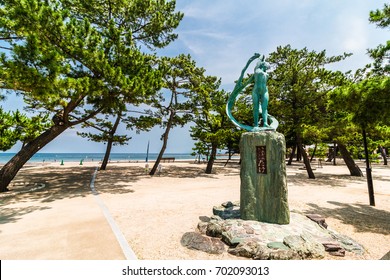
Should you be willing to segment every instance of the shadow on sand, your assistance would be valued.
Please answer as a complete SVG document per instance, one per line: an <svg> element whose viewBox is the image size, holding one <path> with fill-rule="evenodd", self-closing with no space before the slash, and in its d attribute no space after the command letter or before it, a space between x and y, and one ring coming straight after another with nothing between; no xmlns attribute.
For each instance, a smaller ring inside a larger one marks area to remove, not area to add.
<svg viewBox="0 0 390 280"><path fill-rule="evenodd" d="M95 171L95 167L78 166L69 167L21 170L13 182L10 193L16 195L6 196L0 195L0 224L11 222L30 212L48 209L49 205L44 205L56 200L83 197L91 194L90 185L92 176ZM129 183L134 183L142 179L149 179L161 177L184 178L204 178L217 179L216 174L227 176L239 176L239 164L225 167L221 164L216 163L213 169L213 174L205 174L206 165L195 164L188 166L162 165L162 172L153 177L147 174L144 167L108 166L107 171L99 170L95 183L98 193L122 194L135 192ZM390 213L364 205L356 204L351 205L334 202L329 202L340 207L336 209L324 208L314 204L310 204L311 209L306 212L315 212L322 215L339 219L345 223L355 226L358 231L371 231L390 235ZM347 187L350 182L360 181L364 183L366 179L362 177L352 177L347 174L335 175L322 173L318 174L316 180L307 179L306 171L298 171L289 167L287 171L293 171L287 176L288 183L298 184L314 184L318 186ZM17 192L28 190L35 183L44 183L45 187L35 191L17 194ZM40 202L39 206L29 206L29 202ZM19 207L19 203L25 202L26 207ZM390 177L380 178L386 180Z"/></svg>
<svg viewBox="0 0 390 280"><path fill-rule="evenodd" d="M334 201L328 201L328 203L337 206L337 208L328 208L320 206L316 204L308 204L308 206L312 208L305 211L306 214L314 213L319 214L325 217L331 217L340 220L342 223L353 226L357 232L369 232L388 235L390 232L390 212L366 205L360 204L349 204L341 203Z"/></svg>

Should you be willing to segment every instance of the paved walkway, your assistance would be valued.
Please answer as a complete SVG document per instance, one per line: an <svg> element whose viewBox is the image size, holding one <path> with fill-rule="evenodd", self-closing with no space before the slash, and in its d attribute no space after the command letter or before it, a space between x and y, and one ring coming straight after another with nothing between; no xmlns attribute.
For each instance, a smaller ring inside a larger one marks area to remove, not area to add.
<svg viewBox="0 0 390 280"><path fill-rule="evenodd" d="M38 192L20 193L10 197L0 198L0 259L36 259L40 260L57 259L78 260L82 259L95 260L119 260L129 258L121 247L107 219L107 214L102 208L103 203L96 194L93 194L90 188L90 182L92 169L83 169L78 183L66 189L60 188L51 189L48 187Z"/></svg>

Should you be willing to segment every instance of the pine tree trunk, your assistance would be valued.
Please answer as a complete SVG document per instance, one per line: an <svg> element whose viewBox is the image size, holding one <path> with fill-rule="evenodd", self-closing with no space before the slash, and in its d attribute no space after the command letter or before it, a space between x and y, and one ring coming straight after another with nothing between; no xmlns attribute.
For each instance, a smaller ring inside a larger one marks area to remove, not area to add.
<svg viewBox="0 0 390 280"><path fill-rule="evenodd" d="M300 147L298 145L300 144L297 144L296 160L298 162L300 162L302 158L301 148L304 146Z"/></svg>
<svg viewBox="0 0 390 280"><path fill-rule="evenodd" d="M295 144L292 149L292 151L289 158L287 165L291 165L294 157L295 156L296 148L296 144Z"/></svg>
<svg viewBox="0 0 390 280"><path fill-rule="evenodd" d="M382 157L384 161L384 165L388 165L387 161L387 157L385 149L382 147L380 147L380 152Z"/></svg>
<svg viewBox="0 0 390 280"><path fill-rule="evenodd" d="M315 179L315 176L311 167L309 159L305 150L303 147L302 139L301 139L299 135L297 138L297 142L298 150L302 156L304 161L305 167L307 171L310 180L311 179Z"/></svg>
<svg viewBox="0 0 390 280"><path fill-rule="evenodd" d="M60 125L54 125L44 132L39 136L27 144L10 160L1 168L0 173L0 192L4 192L8 191L8 186L14 178L18 172L31 157L47 144L54 139L68 128L68 126Z"/></svg>
<svg viewBox="0 0 390 280"><path fill-rule="evenodd" d="M217 150L217 146L216 144L212 144L211 156L209 158L206 169L205 173L207 174L211 174L212 172L213 165L216 157Z"/></svg>
<svg viewBox="0 0 390 280"><path fill-rule="evenodd" d="M373 185L372 171L370 162L368 149L367 140L366 129L364 128L363 127L362 132L363 138L364 148L366 163L366 173L368 190L369 196L369 200L370 206L375 206L374 188Z"/></svg>
<svg viewBox="0 0 390 280"><path fill-rule="evenodd" d="M118 112L117 118L110 132L110 136L108 140L105 155L103 161L101 165L100 170L106 170L106 169L110 155L113 143L113 138L115 134L119 124L122 116L122 112L120 112L119 114Z"/></svg>
<svg viewBox="0 0 390 280"><path fill-rule="evenodd" d="M112 148L113 140L114 139L110 138L107 143L107 145L105 155L102 162L100 169L101 170L106 170L106 169L110 155L111 150Z"/></svg>
<svg viewBox="0 0 390 280"><path fill-rule="evenodd" d="M312 161L315 156L317 148L317 143L316 143L314 148L313 151L313 152L310 158L310 162L312 162Z"/></svg>
<svg viewBox="0 0 390 280"><path fill-rule="evenodd" d="M354 160L351 156L346 147L342 143L338 142L337 143L337 144L343 157L344 161L346 164L350 172L350 175L353 176L362 177L363 175L363 174L360 168L356 164Z"/></svg>
<svg viewBox="0 0 390 280"><path fill-rule="evenodd" d="M162 158L166 149L168 140L169 133L172 126L173 120L175 115L175 111L171 111L169 119L167 123L167 126L165 131L163 135L163 143L162 147L153 167L150 172L149 175L154 175L157 170L158 166L159 165Z"/></svg>

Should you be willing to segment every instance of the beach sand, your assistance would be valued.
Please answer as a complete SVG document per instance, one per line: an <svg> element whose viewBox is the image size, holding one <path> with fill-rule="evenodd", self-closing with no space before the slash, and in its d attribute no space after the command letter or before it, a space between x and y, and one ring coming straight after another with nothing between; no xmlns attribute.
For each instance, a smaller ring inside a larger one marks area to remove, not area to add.
<svg viewBox="0 0 390 280"><path fill-rule="evenodd" d="M212 207L227 201L239 201L240 193L239 165L231 164L224 167L222 163L216 163L213 174L204 174L205 164L177 161L173 163L162 163L162 174L152 177L145 173L145 163L110 163L107 170L98 172L95 182L95 187L104 203L138 259L155 260L187 259L192 260L234 260L242 259L229 254L213 255L185 248L179 242L184 233L195 231L201 216L212 216ZM37 164L21 170L14 181L10 192L0 195L0 259L125 259L107 222L93 197L89 185L97 163L85 162L83 166L73 163L66 163L63 167L56 163ZM327 254L326 259L380 259L390 251L390 166L373 165L373 173L376 207L369 206L366 178L351 177L346 166L340 160L338 165L327 164L315 170L316 180L308 180L306 172L298 162L287 167L288 195L290 210L306 214L313 213L323 215L330 228L353 239L362 245L368 252L361 257L347 252L346 257L333 257ZM46 187L33 191L29 191L37 183L44 183ZM363 162L358 162L364 173Z"/></svg>

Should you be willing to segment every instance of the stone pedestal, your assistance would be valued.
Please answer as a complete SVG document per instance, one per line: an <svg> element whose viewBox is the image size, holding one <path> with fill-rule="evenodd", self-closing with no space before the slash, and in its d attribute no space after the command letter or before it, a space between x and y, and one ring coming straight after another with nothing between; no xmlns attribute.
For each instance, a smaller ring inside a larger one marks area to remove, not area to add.
<svg viewBox="0 0 390 280"><path fill-rule="evenodd" d="M240 207L241 219L280 224L289 224L290 220L289 208L287 198L286 166L285 163L285 142L284 135L274 131L262 131L260 132L248 132L243 134L240 141L241 167Z"/></svg>

